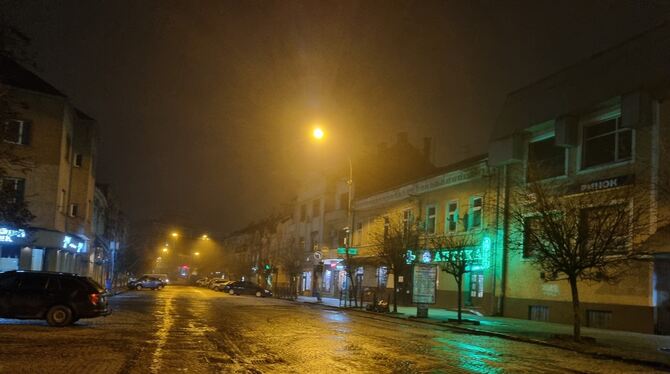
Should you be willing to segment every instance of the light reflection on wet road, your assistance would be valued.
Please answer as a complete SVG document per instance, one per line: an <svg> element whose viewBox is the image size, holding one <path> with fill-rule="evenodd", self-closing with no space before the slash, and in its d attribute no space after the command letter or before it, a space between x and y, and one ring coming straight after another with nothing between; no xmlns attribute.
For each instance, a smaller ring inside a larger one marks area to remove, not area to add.
<svg viewBox="0 0 670 374"><path fill-rule="evenodd" d="M77 326L61 329L48 328L43 322L0 320L0 372L25 373L41 372L152 373L316 373L349 372L374 373L396 372L495 373L499 372L550 373L580 372L589 373L609 373L652 372L649 368L605 360L599 360L566 351L490 337L459 333L436 327L374 315L333 310L279 300L234 296L199 288L173 286L160 291L134 291L113 297L114 314L107 318L80 321Z"/></svg>

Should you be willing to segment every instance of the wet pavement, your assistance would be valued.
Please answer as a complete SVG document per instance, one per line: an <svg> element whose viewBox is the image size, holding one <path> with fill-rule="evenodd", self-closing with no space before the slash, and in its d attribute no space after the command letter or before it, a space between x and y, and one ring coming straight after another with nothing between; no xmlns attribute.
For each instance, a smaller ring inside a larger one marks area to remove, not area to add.
<svg viewBox="0 0 670 374"><path fill-rule="evenodd" d="M64 328L51 328L41 321L0 320L0 373L318 373L349 372L374 373L412 373L416 372L477 373L517 372L522 373L652 373L652 368L609 360L599 359L564 350L490 337L458 333L444 328L368 314L333 310L311 305L272 299L228 295L200 288L172 286L160 291L132 291L115 296L111 302L115 312L109 317L79 321L75 326Z"/></svg>

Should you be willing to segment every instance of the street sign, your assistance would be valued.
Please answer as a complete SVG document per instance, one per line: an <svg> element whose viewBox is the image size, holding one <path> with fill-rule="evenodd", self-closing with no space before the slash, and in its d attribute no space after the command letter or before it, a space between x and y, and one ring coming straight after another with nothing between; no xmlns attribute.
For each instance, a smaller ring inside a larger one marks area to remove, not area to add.
<svg viewBox="0 0 670 374"><path fill-rule="evenodd" d="M322 253L319 251L317 251L313 253L313 257L317 260L321 260L322 258Z"/></svg>
<svg viewBox="0 0 670 374"><path fill-rule="evenodd" d="M348 248L348 254L351 255L357 255L358 253L358 249L356 248ZM346 254L346 248L341 247L337 249L337 253L340 254Z"/></svg>

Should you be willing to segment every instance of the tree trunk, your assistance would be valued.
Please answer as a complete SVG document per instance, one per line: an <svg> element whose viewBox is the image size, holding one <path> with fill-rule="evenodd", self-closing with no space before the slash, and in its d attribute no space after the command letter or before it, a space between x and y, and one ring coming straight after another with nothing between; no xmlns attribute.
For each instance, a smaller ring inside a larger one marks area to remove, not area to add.
<svg viewBox="0 0 670 374"><path fill-rule="evenodd" d="M463 277L462 276L456 278L457 288L457 315L458 323L461 323L462 319L462 283Z"/></svg>
<svg viewBox="0 0 670 374"><path fill-rule="evenodd" d="M397 299L398 279L399 277L396 270L394 268L393 273L394 280L393 297L393 313L397 313Z"/></svg>
<svg viewBox="0 0 670 374"><path fill-rule="evenodd" d="M581 323L580 304L576 277L572 276L568 279L570 284L572 296L573 314L573 338L575 342L579 342L581 339Z"/></svg>

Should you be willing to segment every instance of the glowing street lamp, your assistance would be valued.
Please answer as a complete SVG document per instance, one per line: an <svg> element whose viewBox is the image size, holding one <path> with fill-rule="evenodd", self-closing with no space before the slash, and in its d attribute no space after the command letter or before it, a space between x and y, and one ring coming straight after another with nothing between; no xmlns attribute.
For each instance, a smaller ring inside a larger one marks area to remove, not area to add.
<svg viewBox="0 0 670 374"><path fill-rule="evenodd" d="M325 134L323 130L321 128L317 127L315 129L314 127L312 134L314 138L318 140L322 140L323 139Z"/></svg>
<svg viewBox="0 0 670 374"><path fill-rule="evenodd" d="M201 237L202 240L209 240L209 238L207 234L203 234Z"/></svg>
<svg viewBox="0 0 670 374"><path fill-rule="evenodd" d="M177 232L173 232L172 231L171 236L175 238L179 237L179 234Z"/></svg>
<svg viewBox="0 0 670 374"><path fill-rule="evenodd" d="M194 252L195 257L196 256L199 256L201 254L198 252Z"/></svg>

